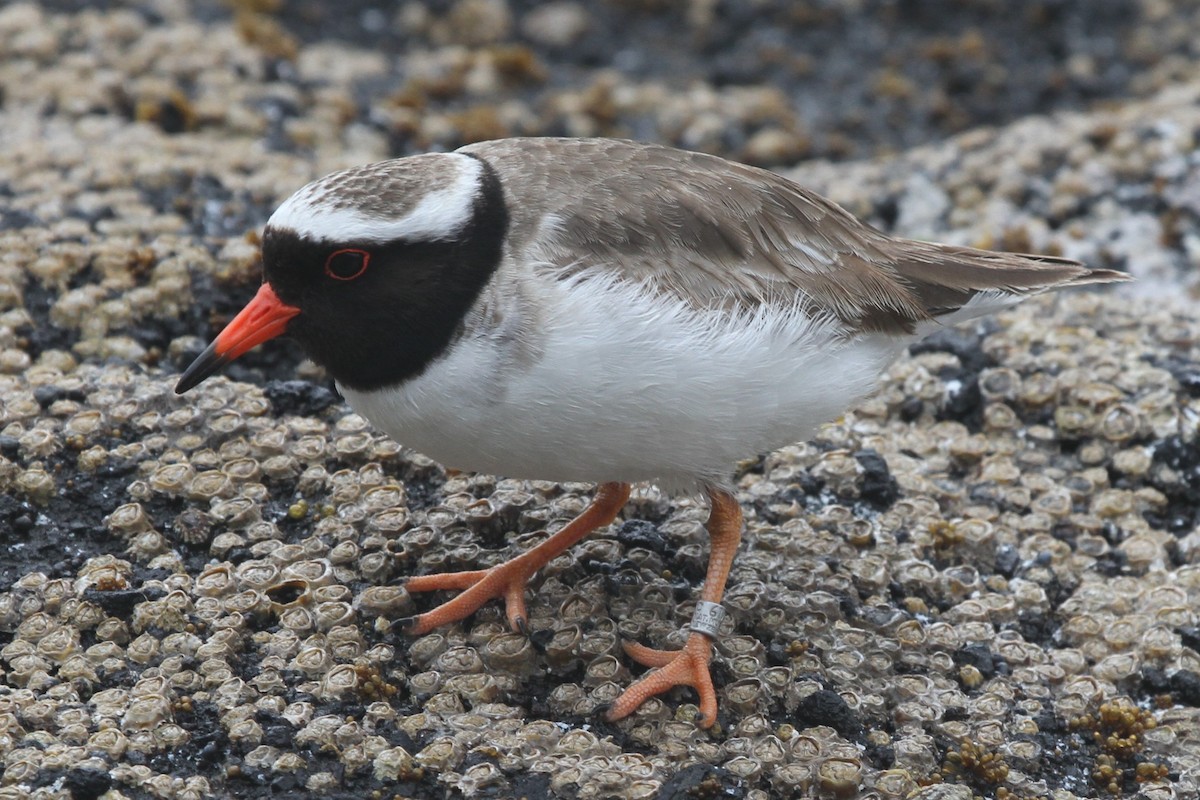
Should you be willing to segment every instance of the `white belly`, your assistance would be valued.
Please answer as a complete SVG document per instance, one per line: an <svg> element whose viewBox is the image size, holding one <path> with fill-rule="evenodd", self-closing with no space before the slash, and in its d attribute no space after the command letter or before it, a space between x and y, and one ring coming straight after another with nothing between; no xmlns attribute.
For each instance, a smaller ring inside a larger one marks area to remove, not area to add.
<svg viewBox="0 0 1200 800"><path fill-rule="evenodd" d="M629 286L594 280L586 282L559 282L543 289L537 352L527 359L513 357L513 337L468 334L420 375L396 388L367 392L341 388L350 405L399 442L452 467L516 478L564 481L657 481L670 490L726 480L736 460L808 438L817 427L872 391L878 376L910 340L878 335L840 341L832 324L816 322L797 312L759 312L751 318L735 318L723 312L698 312Z"/></svg>

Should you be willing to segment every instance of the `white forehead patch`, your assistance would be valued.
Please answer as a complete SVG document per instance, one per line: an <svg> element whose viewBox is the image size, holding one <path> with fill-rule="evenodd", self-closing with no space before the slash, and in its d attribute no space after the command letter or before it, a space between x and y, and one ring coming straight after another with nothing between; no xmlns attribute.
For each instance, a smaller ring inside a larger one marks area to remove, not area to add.
<svg viewBox="0 0 1200 800"><path fill-rule="evenodd" d="M411 161L415 171L404 170L406 159L334 173L301 188L276 209L268 221L269 227L290 229L302 237L331 243L346 242L386 243L394 240L431 241L452 239L469 223L473 212L473 204L481 189L483 166L477 159L459 154L446 154L437 156L439 169L430 171L428 161Z"/></svg>

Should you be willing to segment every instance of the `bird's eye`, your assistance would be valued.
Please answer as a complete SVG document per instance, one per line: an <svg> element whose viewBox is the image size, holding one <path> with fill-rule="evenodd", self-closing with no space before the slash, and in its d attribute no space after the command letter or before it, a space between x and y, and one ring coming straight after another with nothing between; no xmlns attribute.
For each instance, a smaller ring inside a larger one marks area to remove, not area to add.
<svg viewBox="0 0 1200 800"><path fill-rule="evenodd" d="M336 280L345 281L353 280L361 276L367 269L370 258L370 253L364 250L351 248L334 251L327 257L324 268L325 274Z"/></svg>

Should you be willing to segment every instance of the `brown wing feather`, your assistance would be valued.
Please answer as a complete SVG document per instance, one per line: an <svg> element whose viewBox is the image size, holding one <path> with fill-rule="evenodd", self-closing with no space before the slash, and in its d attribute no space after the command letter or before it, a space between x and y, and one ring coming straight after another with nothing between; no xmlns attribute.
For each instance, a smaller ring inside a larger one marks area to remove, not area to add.
<svg viewBox="0 0 1200 800"><path fill-rule="evenodd" d="M701 307L794 302L798 294L814 313L831 314L856 329L911 332L919 322L957 310L981 291L998 290L1023 295L1062 285L1123 280L1122 273L1090 269L1070 259L1002 253L893 238L860 221L834 203L776 174L707 155L617 139L508 139L464 147L490 162L504 175L520 179L505 181L515 210L511 239L515 248L567 275L614 270ZM553 231L538 226L547 214L554 217Z"/></svg>

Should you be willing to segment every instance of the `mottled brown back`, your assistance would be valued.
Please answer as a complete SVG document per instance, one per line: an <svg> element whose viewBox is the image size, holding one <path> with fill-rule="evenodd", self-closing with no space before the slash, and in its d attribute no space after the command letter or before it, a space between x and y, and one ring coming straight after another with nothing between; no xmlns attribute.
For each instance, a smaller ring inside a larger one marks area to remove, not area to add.
<svg viewBox="0 0 1200 800"><path fill-rule="evenodd" d="M999 290L1021 296L1059 286L1125 280L1124 273L1090 269L1073 260L1045 256L1010 254L893 238L856 219L838 205L774 173L702 154L621 139L501 139L463 147L494 165L502 177L513 212L510 255L542 261L565 276L615 271L700 307L796 302L797 293L812 313L832 315L858 330L912 333L918 322L956 311L981 291ZM555 235L549 236L541 220L553 214Z"/></svg>

